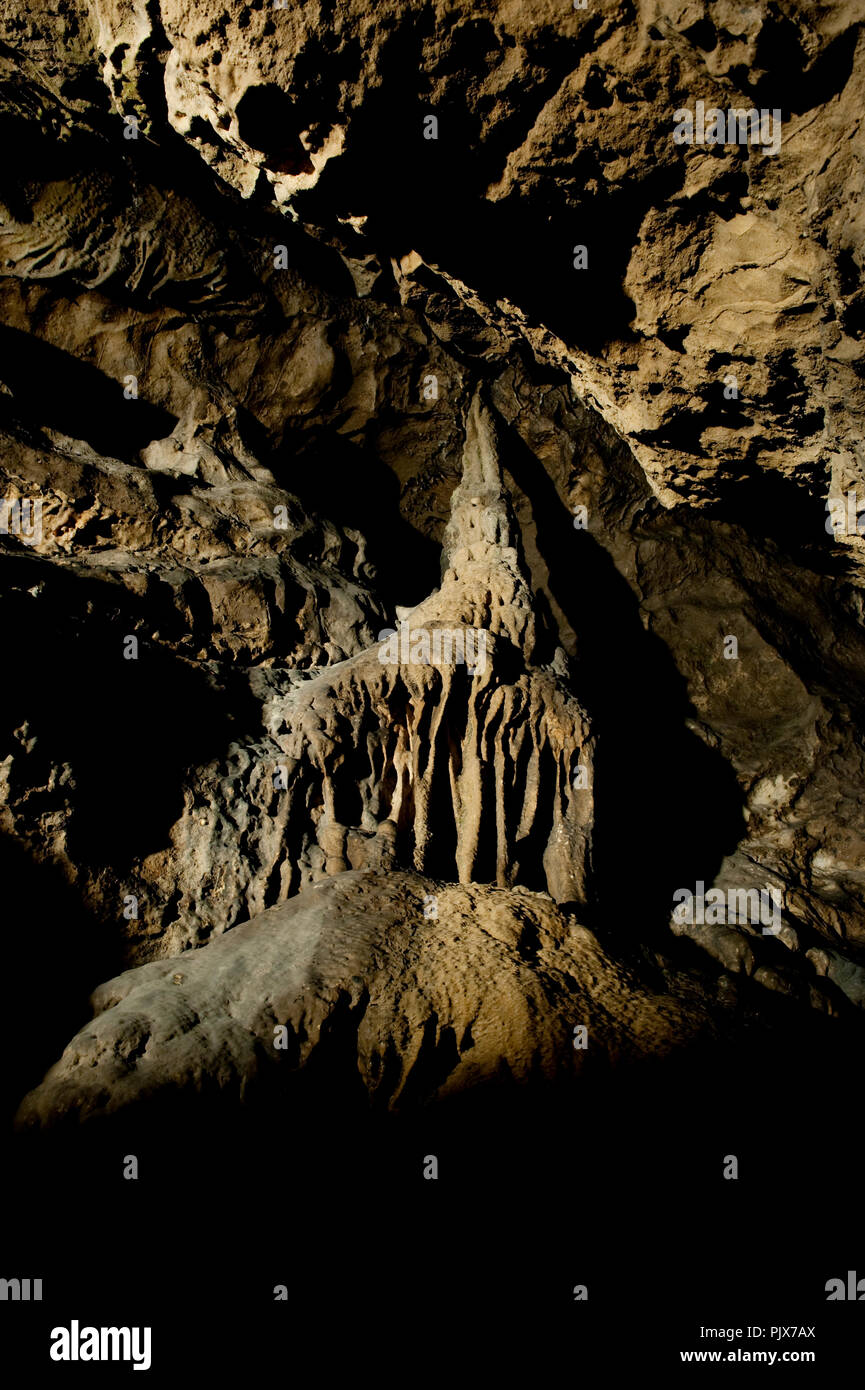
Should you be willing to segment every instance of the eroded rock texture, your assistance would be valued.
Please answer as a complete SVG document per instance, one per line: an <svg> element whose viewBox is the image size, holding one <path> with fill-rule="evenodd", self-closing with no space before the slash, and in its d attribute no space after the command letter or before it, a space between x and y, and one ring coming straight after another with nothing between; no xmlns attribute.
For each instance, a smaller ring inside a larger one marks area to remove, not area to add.
<svg viewBox="0 0 865 1390"><path fill-rule="evenodd" d="M631 1055L620 1039L643 1030L637 1053L701 1031L670 1000L687 976L709 1031L732 999L854 1020L865 997L862 535L862 289L865 33L858 5L681 0L633 3L338 6L60 0L37 11L0 1L0 495L5 501L0 598L8 672L0 697L0 828L11 916L38 901L41 926L14 945L13 978L45 970L46 1022L13 1099L34 1084L83 1021L95 985L98 1019L76 1038L26 1114L104 1110L173 1080L199 1086L228 1042L227 1090L256 1075L276 1002L308 1033L290 1058L303 1067L333 1009L382 983L369 1039L350 1054L364 1087L388 1103L435 1094L407 1084L422 1046L448 1058L446 1086L469 1084L496 1067L574 1070L572 999L612 998L591 1020L603 1056ZM697 106L777 112L781 145L675 143L675 114ZM672 923L674 892L773 888L782 919L771 935L753 922ZM473 988L484 994L484 1068L463 1062L463 1038L479 1016ZM425 643L443 652L483 633L483 661L427 660ZM471 945L447 937L449 908L471 917ZM523 910L543 953L511 949ZM508 948L487 939L505 900ZM422 915L424 895L446 903L439 928ZM320 959L330 1004L315 1004Z"/></svg>
<svg viewBox="0 0 865 1390"><path fill-rule="evenodd" d="M713 1026L698 1001L653 993L606 954L587 930L566 923L548 899L523 891L440 884L399 872L386 876L352 872L330 879L177 961L152 962L106 983L94 994L95 1019L74 1040L20 1113L23 1126L113 1114L178 1086L194 1094L223 1090L236 1099L253 1087L289 1099L291 1079L308 1067L318 1067L331 1084L366 1088L375 1108L404 1108L486 1082L520 1083L668 1052ZM600 1041L597 1049L573 1047L574 1029L583 1026ZM423 915L429 888L435 889L436 917Z"/></svg>
<svg viewBox="0 0 865 1390"><path fill-rule="evenodd" d="M531 594L502 485L490 415L475 398L468 417L463 476L452 497L453 516L446 534L447 567L439 591L403 616L400 627L375 648L327 670L269 707L268 723L286 759L286 855L300 871L300 885L316 870L331 874L368 864L411 862L419 872L447 872L462 882L527 883L548 889L557 901L585 901L588 885L592 760L588 721L568 689L565 652L557 648L550 667L532 667L539 644Z"/></svg>

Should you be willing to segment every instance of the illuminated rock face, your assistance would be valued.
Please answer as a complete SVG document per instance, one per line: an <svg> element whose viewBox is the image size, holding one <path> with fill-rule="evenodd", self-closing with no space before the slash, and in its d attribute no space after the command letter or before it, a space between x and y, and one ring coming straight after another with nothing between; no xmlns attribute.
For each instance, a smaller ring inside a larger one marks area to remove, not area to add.
<svg viewBox="0 0 865 1390"><path fill-rule="evenodd" d="M725 983L809 1011L855 1018L865 998L865 837L862 833L865 489L862 437L863 49L858 7L727 3L579 8L537 0L515 6L316 4L63 1L43 14L0 0L0 620L14 678L0 685L0 860L11 919L40 902L42 930L15 941L12 978L45 970L44 1025L14 1099L36 1082L78 1026L95 982L188 954L351 871L468 889L484 921L498 892L534 894L565 937L576 916L661 970L659 990L699 956ZM677 896L700 886L727 899L769 893L782 921L768 938L752 921L671 921ZM575 962L562 966L560 1002L581 985Z"/></svg>
<svg viewBox="0 0 865 1390"><path fill-rule="evenodd" d="M476 397L469 412L462 478L452 497L452 518L446 533L446 568L439 591L411 610L391 638L321 674L271 708L270 731L287 759L288 825L300 827L300 841L290 845L302 885L310 877L385 863L468 882L521 883L548 890L557 901L585 901L588 885L591 808L590 784L592 752L588 720L568 690L566 657L559 648L550 667L535 667L530 660L537 646L532 598L499 470L492 417Z"/></svg>
<svg viewBox="0 0 865 1390"><path fill-rule="evenodd" d="M707 1010L695 1001L657 997L604 951L590 932L566 920L547 897L526 891L446 884L399 872L340 874L177 960L153 962L106 982L93 997L95 1017L70 1043L62 1057L20 1109L19 1123L24 1129L116 1114L180 1093L191 1106L197 1096L217 1096L236 1107L246 1093L273 1094L283 1106L298 1094L291 1088L308 1068L329 1088L341 1087L373 1108L406 1110L478 1085L511 1085L578 1077L584 1071L666 1054L713 1031ZM576 1028L587 1030L589 1047L574 1045Z"/></svg>

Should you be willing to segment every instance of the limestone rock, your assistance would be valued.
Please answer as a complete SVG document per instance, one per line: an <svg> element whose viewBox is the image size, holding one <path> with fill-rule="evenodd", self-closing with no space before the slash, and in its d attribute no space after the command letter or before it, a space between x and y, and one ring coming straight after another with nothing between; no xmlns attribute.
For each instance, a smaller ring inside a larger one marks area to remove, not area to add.
<svg viewBox="0 0 865 1390"><path fill-rule="evenodd" d="M638 994L669 954L706 1001L749 990L840 1022L862 1014L865 947L863 531L862 202L864 41L858 7L700 0L599 4L367 5L150 3L69 0L35 11L0 0L0 502L0 616L14 677L0 687L0 849L8 877L26 863L87 949L45 949L51 925L21 940L19 974L47 970L47 994L66 999L44 1027L57 1056L95 983L124 967L221 960L233 936L366 870L383 893L409 869L485 905L521 887L550 897L550 933L574 904ZM727 891L777 889L784 920L771 937L745 922L676 931L672 894L701 884ZM774 153L754 139L677 143L676 116L702 109L766 111L781 138ZM495 988L527 992L542 988L511 957L498 959ZM471 638L485 662L427 660ZM383 942L402 911L398 894L377 923ZM258 1062L238 1041L232 1076ZM501 1055L518 1055L516 1022Z"/></svg>
<svg viewBox="0 0 865 1390"><path fill-rule="evenodd" d="M475 397L468 418L463 477L452 498L453 515L446 537L447 566L439 592L424 601L377 648L327 670L270 707L270 730L288 758L288 824L316 829L318 864L326 873L341 872L387 855L427 873L433 865L464 882L526 883L547 888L558 901L584 901L589 890L591 795L573 784L581 766L587 790L591 786L592 744L588 720L566 687L563 652L560 669L532 667L537 641L532 599L502 485L490 414ZM309 861L309 840L291 848Z"/></svg>
<svg viewBox="0 0 865 1390"><path fill-rule="evenodd" d="M712 1030L698 1004L653 994L606 954L589 931L563 916L547 897L526 891L441 883L412 874L348 872L327 880L180 959L152 962L105 983L93 995L94 1018L71 1042L40 1087L25 1099L17 1121L22 1128L108 1116L173 1091L222 1092L229 1103L242 1101L246 1090L286 1095L286 1080L315 1065L322 1084L360 1083L375 1109L411 1107L479 1085L563 1076L666 1053Z"/></svg>

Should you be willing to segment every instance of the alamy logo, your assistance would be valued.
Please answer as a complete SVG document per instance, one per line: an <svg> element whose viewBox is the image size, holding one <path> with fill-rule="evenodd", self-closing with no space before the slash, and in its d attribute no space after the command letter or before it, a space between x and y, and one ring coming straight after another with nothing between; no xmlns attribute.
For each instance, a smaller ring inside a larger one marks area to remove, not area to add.
<svg viewBox="0 0 865 1390"><path fill-rule="evenodd" d="M42 537L42 499L33 499L1 498L0 503L0 534L8 534L15 535L27 545L40 544Z"/></svg>
<svg viewBox="0 0 865 1390"><path fill-rule="evenodd" d="M775 155L781 150L781 109L731 108L726 111L710 106L707 110L704 101L697 101L694 114L686 107L675 111L673 139L675 144L752 145L763 147L768 154Z"/></svg>
<svg viewBox="0 0 865 1390"><path fill-rule="evenodd" d="M845 497L830 498L825 504L828 512L825 525L827 533L835 535L865 535L865 515L860 515L860 509L865 512L865 503L860 504L855 489L848 489Z"/></svg>
<svg viewBox="0 0 865 1390"><path fill-rule="evenodd" d="M81 1329L77 1320L73 1320L70 1328L56 1327L51 1331L50 1358L56 1361L132 1361L134 1371L149 1369L151 1364L151 1342L152 1330L148 1328L85 1327Z"/></svg>
<svg viewBox="0 0 865 1390"><path fill-rule="evenodd" d="M378 652L379 661L383 664L419 664L439 666L465 664L471 674L483 675L486 668L486 629L451 629L434 628L431 632L424 628L410 629L408 622L404 619L400 624L400 631L385 629L379 632L378 640L383 643Z"/></svg>
<svg viewBox="0 0 865 1390"><path fill-rule="evenodd" d="M865 1301L865 1278L857 1278L856 1271L848 1271L846 1287L842 1278L835 1278L828 1280L825 1286L827 1294L827 1301Z"/></svg>
<svg viewBox="0 0 865 1390"><path fill-rule="evenodd" d="M727 889L713 888L706 892L704 881L697 881L695 893L688 889L677 889L673 896L675 905L672 916L675 923L694 925L712 925L724 923L749 923L763 926L763 935L777 935L782 925L781 911L782 901L781 892L778 888L758 889Z"/></svg>
<svg viewBox="0 0 865 1390"><path fill-rule="evenodd" d="M42 1301L42 1279L20 1279L14 1278L12 1279L0 1279L0 1300L23 1301Z"/></svg>

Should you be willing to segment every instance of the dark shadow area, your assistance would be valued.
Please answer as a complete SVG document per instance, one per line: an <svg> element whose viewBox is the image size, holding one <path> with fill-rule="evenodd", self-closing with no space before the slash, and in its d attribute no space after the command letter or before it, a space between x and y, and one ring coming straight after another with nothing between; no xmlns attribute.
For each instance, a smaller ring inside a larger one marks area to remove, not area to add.
<svg viewBox="0 0 865 1390"><path fill-rule="evenodd" d="M18 842L0 835L0 880L3 884L2 913L4 944L4 1000L0 1018L0 1045L4 1061L0 1083L0 1112L4 1129L23 1095L35 1086L91 1014L87 1001L91 990L123 969L120 921L113 926L100 921L83 906L76 891L59 869L47 861L36 862Z"/></svg>
<svg viewBox="0 0 865 1390"><path fill-rule="evenodd" d="M502 464L529 501L537 529L537 547L548 568L550 590L578 638L573 689L589 713L597 740L594 774L594 902L603 931L616 904L616 937L635 933L641 941L666 933L675 889L713 880L725 855L735 847L744 832L743 796L732 768L684 725L692 713L685 682L663 642L644 630L634 595L608 555L587 531L577 531L547 472L513 430L501 428Z"/></svg>
<svg viewBox="0 0 865 1390"><path fill-rule="evenodd" d="M183 773L222 754L239 729L254 727L255 714L245 682L224 673L220 684L207 670L184 661L149 639L155 625L152 607L128 591L43 562L0 556L5 590L0 608L7 651L21 654L13 678L0 685L0 757L12 752L19 761L24 785L43 787L68 764L75 785L69 796L73 806L65 827L67 850L73 860L121 869L131 861L165 845L168 830L183 807ZM27 754L11 733L25 724L35 743ZM130 636L138 640L138 659L124 658ZM43 586L38 596L27 592L27 581ZM49 805L53 794L40 791L37 803ZM62 806L64 793L58 789L56 806Z"/></svg>
<svg viewBox="0 0 865 1390"><path fill-rule="evenodd" d="M0 325L0 378L12 392L13 402L7 409L22 425L34 431L46 426L88 443L99 454L129 463L137 463L139 453L149 442L168 436L178 422L175 415L142 399L124 397L124 388L95 367L80 361L69 354L18 330Z"/></svg>
<svg viewBox="0 0 865 1390"><path fill-rule="evenodd" d="M701 516L721 520L740 527L747 533L749 542L758 552L765 551L767 542L778 548L780 561L785 555L796 564L816 573L829 574L836 569L839 556L832 536L825 530L825 523L830 514L814 491L777 472L769 472L758 465L742 465L744 476L727 489L724 501L701 508Z"/></svg>
<svg viewBox="0 0 865 1390"><path fill-rule="evenodd" d="M657 167L643 183L609 192L595 153L581 152L561 171L563 178L533 185L531 206L514 195L497 203L485 197L486 187L501 173L501 150L482 139L479 118L461 103L431 105L418 91L417 71L401 40L400 60L381 58L387 78L352 117L352 160L328 164L309 200L316 219L325 225L346 211L375 211L365 232L373 243L379 238L397 256L412 249L470 285L489 304L506 297L569 344L597 354L611 341L630 340L634 307L623 288L626 269L647 208L662 203L682 182L683 170L678 164ZM437 139L424 138L424 119L432 113L438 121ZM588 269L575 269L575 246L588 248ZM587 196L583 191L590 183L598 190Z"/></svg>
<svg viewBox="0 0 865 1390"><path fill-rule="evenodd" d="M509 1325L493 1342L509 1358L521 1329L535 1351L562 1332L578 1368L595 1347L601 1364L643 1359L659 1346L673 1365L680 1348L700 1346L699 1325L820 1324L820 1360L832 1365L842 1316L858 1310L826 1306L825 1283L857 1266L865 1226L854 1202L837 1221L803 1203L803 1193L832 1193L857 1147L857 1118L849 1103L849 1079L865 1062L861 1041L843 1027L769 1001L766 1020L757 990L746 1007L752 1021L733 1039L564 1086L539 1082L526 1089L501 1080L403 1117L370 1117L355 1096L319 1090L319 1106L276 1103L252 1113L230 1101L220 1119L202 1098L176 1096L167 1110L144 1105L122 1124L18 1143L4 1170L5 1191L16 1195L4 1232L5 1273L43 1277L54 1323L79 1315L98 1322L151 1324L163 1357L172 1334L190 1365L246 1356L254 1327L257 1358L280 1355L299 1318L320 1318L322 1303L344 1323L368 1327L383 1310L403 1328L428 1329L430 1315L442 1320L435 1341L463 1357L469 1341L489 1365L491 1327L506 1311ZM119 1291L116 1265L92 1236L95 1213L106 1230L135 1230L135 1254ZM338 1257L354 1241L363 1241L362 1275L349 1278ZM128 1155L138 1158L138 1179L122 1178ZM189 1345L192 1312L207 1336ZM471 1317L455 1318L454 1300L470 1301ZM729 1155L738 1161L737 1179L722 1176ZM574 1304L578 1284L588 1288L588 1308ZM434 1181L423 1176L431 1155L439 1167ZM230 1287L233 1319L219 1313ZM287 1288L288 1303L274 1301L279 1287Z"/></svg>
<svg viewBox="0 0 865 1390"><path fill-rule="evenodd" d="M441 546L419 533L399 514L399 481L391 469L372 450L355 444L331 430L300 430L290 433L268 461L279 484L294 493L305 506L339 526L359 530L367 540L366 556L374 571L376 594L388 605L413 606L439 586Z"/></svg>
<svg viewBox="0 0 865 1390"><path fill-rule="evenodd" d="M237 105L236 114L240 138L252 148L265 154L265 168L285 174L313 173L314 168L299 138L299 127L291 100L281 88L273 83L251 85L243 93Z"/></svg>
<svg viewBox="0 0 865 1390"><path fill-rule="evenodd" d="M859 25L853 23L835 36L810 64L798 29L793 19L776 12L761 27L757 43L753 68L759 75L754 81L753 71L736 69L734 80L742 80L743 90L751 89L755 103L763 107L780 108L784 116L801 115L827 103L844 90L852 72L859 35Z"/></svg>

